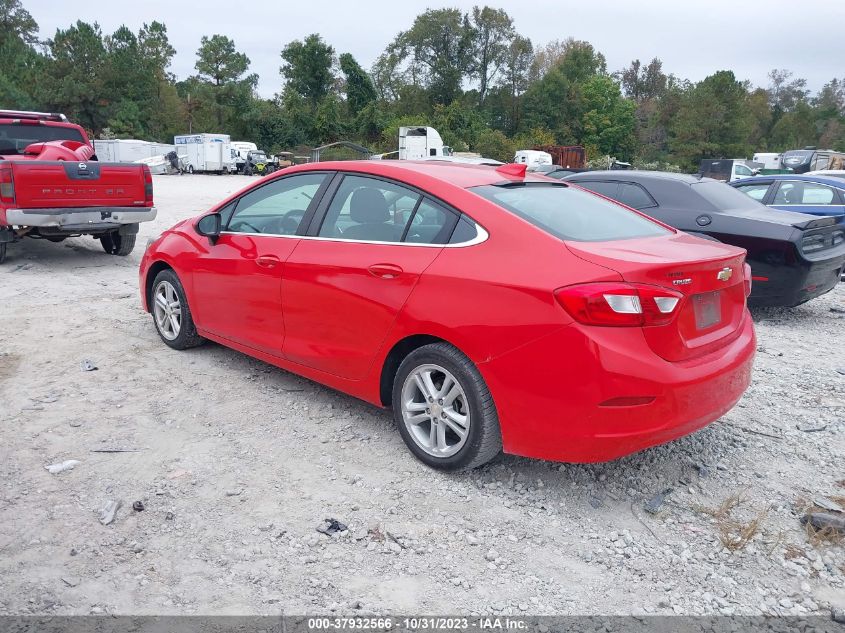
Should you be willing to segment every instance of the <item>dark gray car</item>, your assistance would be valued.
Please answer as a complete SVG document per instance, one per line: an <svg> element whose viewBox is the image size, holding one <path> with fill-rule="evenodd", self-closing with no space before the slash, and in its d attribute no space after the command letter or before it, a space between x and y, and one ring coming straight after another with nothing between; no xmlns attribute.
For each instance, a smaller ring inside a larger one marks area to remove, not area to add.
<svg viewBox="0 0 845 633"><path fill-rule="evenodd" d="M839 280L845 261L845 232L832 218L780 211L773 211L724 183L712 179L665 172L633 171L590 171L567 176L562 181L575 184L627 205L678 229L692 234L745 248L754 279L750 305L795 306L830 291Z"/></svg>

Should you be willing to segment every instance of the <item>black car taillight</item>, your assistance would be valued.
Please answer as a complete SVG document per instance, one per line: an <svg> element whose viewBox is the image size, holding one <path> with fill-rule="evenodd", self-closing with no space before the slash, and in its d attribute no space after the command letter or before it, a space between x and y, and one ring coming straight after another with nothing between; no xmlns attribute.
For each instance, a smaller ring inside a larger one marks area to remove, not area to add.
<svg viewBox="0 0 845 633"><path fill-rule="evenodd" d="M153 183L151 171L147 165L142 165L144 180L145 206L149 207L153 206Z"/></svg>
<svg viewBox="0 0 845 633"><path fill-rule="evenodd" d="M11 205L15 205L15 193L12 169L11 165L0 165L0 201L4 204Z"/></svg>

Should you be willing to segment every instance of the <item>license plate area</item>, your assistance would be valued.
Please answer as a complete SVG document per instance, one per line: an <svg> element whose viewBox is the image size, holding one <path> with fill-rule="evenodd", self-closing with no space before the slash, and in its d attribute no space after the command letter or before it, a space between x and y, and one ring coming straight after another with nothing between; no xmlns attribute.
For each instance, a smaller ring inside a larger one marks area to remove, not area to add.
<svg viewBox="0 0 845 633"><path fill-rule="evenodd" d="M721 291L715 291L713 292L698 294L692 297L696 327L699 330L710 328L720 323L722 319L721 298Z"/></svg>

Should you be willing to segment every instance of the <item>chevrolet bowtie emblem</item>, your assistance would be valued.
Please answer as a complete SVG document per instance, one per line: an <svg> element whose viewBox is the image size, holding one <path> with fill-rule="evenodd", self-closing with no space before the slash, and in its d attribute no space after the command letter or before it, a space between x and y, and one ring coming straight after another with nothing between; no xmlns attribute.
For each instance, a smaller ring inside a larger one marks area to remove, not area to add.
<svg viewBox="0 0 845 633"><path fill-rule="evenodd" d="M717 279L720 281L726 281L730 280L733 271L730 267L726 267L721 270L717 273Z"/></svg>

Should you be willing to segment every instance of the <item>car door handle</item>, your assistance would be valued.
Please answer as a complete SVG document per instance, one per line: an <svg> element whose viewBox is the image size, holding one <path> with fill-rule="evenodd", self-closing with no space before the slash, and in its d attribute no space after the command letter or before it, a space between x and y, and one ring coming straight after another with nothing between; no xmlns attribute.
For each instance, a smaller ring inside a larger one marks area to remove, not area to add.
<svg viewBox="0 0 845 633"><path fill-rule="evenodd" d="M256 264L263 268L273 268L282 261L277 257L272 255L261 255L256 260Z"/></svg>
<svg viewBox="0 0 845 633"><path fill-rule="evenodd" d="M374 276L385 279L392 279L397 277L402 274L403 270L401 267L391 264L376 264L369 266L368 271Z"/></svg>

